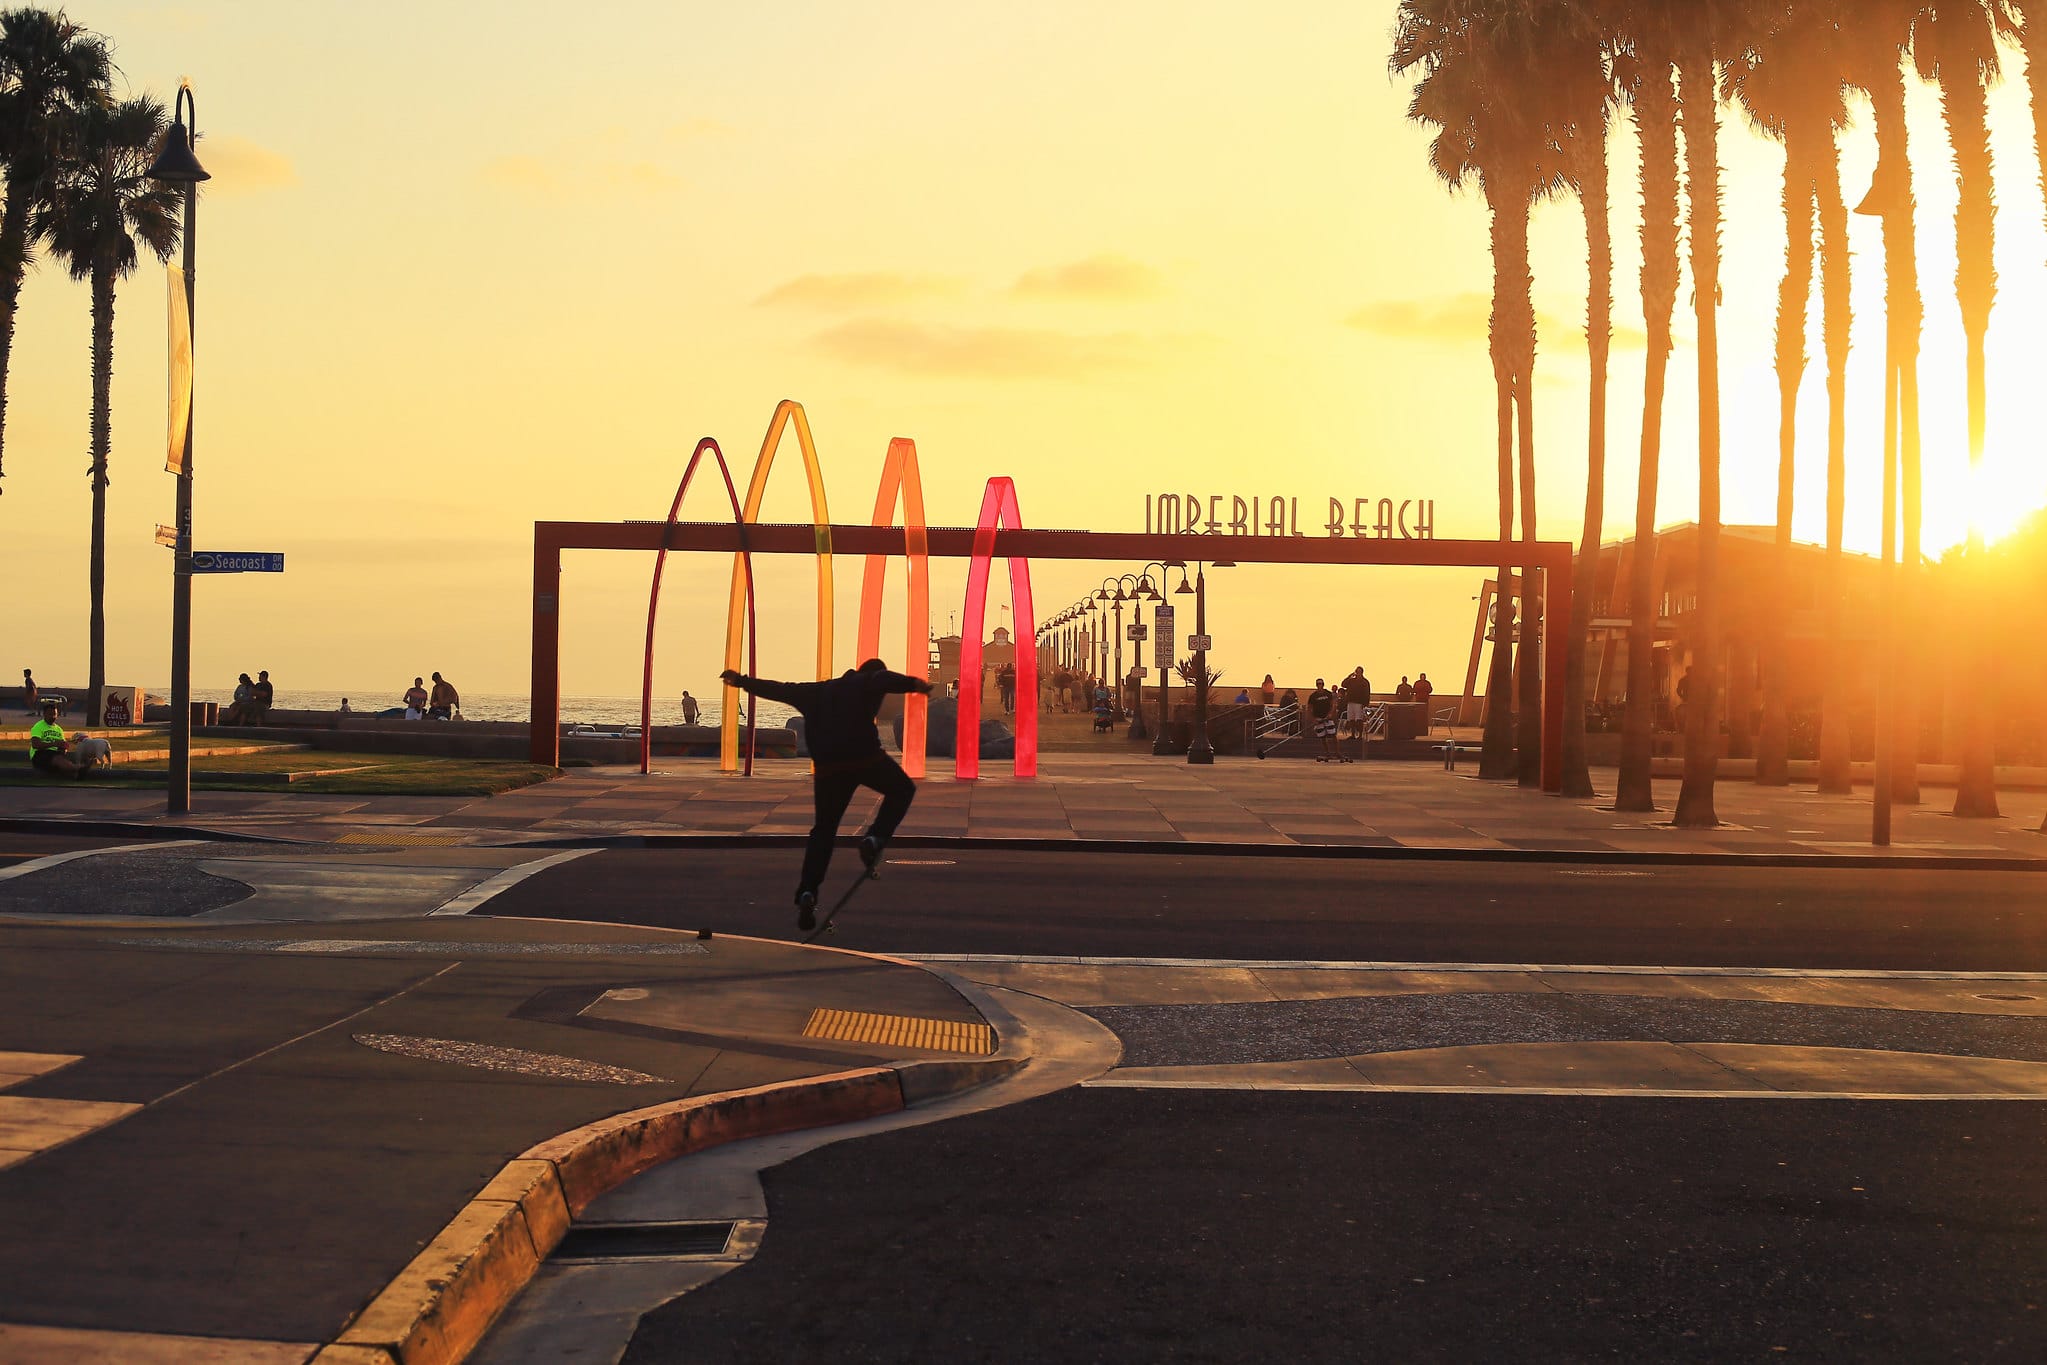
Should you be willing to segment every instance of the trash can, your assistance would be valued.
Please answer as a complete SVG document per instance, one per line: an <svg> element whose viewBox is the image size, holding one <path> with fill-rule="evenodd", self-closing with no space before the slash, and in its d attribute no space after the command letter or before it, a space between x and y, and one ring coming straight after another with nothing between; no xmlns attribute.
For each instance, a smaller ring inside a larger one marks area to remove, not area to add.
<svg viewBox="0 0 2047 1365"><path fill-rule="evenodd" d="M190 706L190 723L194 727L219 725L219 703L209 701L191 701Z"/></svg>

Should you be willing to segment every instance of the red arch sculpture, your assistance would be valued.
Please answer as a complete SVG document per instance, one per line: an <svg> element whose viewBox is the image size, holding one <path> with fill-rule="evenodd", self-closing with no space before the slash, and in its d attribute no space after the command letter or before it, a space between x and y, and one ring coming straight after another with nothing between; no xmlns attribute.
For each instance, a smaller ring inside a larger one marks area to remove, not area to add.
<svg viewBox="0 0 2047 1365"><path fill-rule="evenodd" d="M748 644L748 673L757 671L754 583L745 537L747 524L725 457L714 438L701 438L691 456L669 509L652 576L644 657L640 745L641 773L651 772L651 704L657 612L664 567L680 508L702 456L708 451L716 461L726 487L735 525L739 528L740 546L738 557L744 577ZM755 707L748 710L744 773L751 777L754 763L756 718Z"/></svg>
<svg viewBox="0 0 2047 1365"><path fill-rule="evenodd" d="M915 441L893 437L886 453L871 523L875 527L889 526L898 500L902 503L908 585L905 655L900 671L916 677L925 677L930 631L927 527ZM868 554L865 560L855 663L880 655L881 619L888 555ZM906 696L902 744L903 768L912 779L926 776L928 699L920 693Z"/></svg>
<svg viewBox="0 0 2047 1365"><path fill-rule="evenodd" d="M1022 530L1019 507L1012 480L1004 475L988 479L974 537L967 584L962 638L954 772L958 780L975 780L979 774L979 741L983 636L987 590L997 526ZM1038 697L1035 627L1028 558L1013 556L1008 560L1016 630L1013 640L1017 678L1016 736L1013 775L1019 779L1035 778L1037 769Z"/></svg>

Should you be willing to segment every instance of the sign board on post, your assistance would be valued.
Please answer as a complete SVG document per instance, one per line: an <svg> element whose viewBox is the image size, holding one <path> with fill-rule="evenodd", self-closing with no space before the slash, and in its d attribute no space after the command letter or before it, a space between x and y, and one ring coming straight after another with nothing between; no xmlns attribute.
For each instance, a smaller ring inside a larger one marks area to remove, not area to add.
<svg viewBox="0 0 2047 1365"><path fill-rule="evenodd" d="M196 552L192 554L192 573L283 572L285 555L280 552Z"/></svg>
<svg viewBox="0 0 2047 1365"><path fill-rule="evenodd" d="M1129 623L1125 628L1127 640L1134 642L1143 642L1148 638L1149 628L1141 621Z"/></svg>
<svg viewBox="0 0 2047 1365"><path fill-rule="evenodd" d="M1200 651L1204 652L1213 648L1211 635L1199 634L1188 637L1188 648L1193 651Z"/></svg>
<svg viewBox="0 0 2047 1365"><path fill-rule="evenodd" d="M1174 632L1175 628L1174 607L1168 603L1159 605L1155 610L1155 620L1157 631L1155 655L1158 668L1164 670L1170 669L1174 666L1175 644Z"/></svg>

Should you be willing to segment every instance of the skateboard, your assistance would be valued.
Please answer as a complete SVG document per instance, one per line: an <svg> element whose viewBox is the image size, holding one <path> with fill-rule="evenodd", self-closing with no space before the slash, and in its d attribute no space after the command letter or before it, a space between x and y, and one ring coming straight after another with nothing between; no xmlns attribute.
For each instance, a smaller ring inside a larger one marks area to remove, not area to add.
<svg viewBox="0 0 2047 1365"><path fill-rule="evenodd" d="M879 879L882 860L878 859L871 868L865 868L830 907L815 929L800 939L798 943L807 944L832 931L836 917L865 883Z"/></svg>

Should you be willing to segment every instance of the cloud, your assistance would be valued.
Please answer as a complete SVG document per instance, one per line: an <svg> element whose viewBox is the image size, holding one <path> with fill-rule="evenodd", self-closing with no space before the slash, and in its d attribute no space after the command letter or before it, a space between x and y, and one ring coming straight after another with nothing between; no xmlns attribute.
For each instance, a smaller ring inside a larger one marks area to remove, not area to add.
<svg viewBox="0 0 2047 1365"><path fill-rule="evenodd" d="M1433 300L1382 300L1359 307L1344 319L1345 325L1363 331L1403 340L1427 342L1482 342L1487 339L1492 303L1488 294L1468 292ZM1583 348L1583 320L1563 312L1537 308L1538 337L1548 344ZM1646 349L1647 334L1637 326L1615 323L1611 343L1615 351Z"/></svg>
<svg viewBox="0 0 2047 1365"><path fill-rule="evenodd" d="M1003 379L1087 376L1102 370L1124 368L1135 362L1139 342L1129 335L1086 335L1039 329L939 326L865 317L852 320L817 334L811 341L820 351L846 362L922 375Z"/></svg>
<svg viewBox="0 0 2047 1365"><path fill-rule="evenodd" d="M299 179L290 157L243 138L232 136L208 136L200 139L196 149L212 178L205 187L210 194L254 193L297 186Z"/></svg>
<svg viewBox="0 0 2047 1365"><path fill-rule="evenodd" d="M938 276L905 274L890 272L866 272L838 274L804 274L774 287L754 301L759 305L808 307L825 311L848 311L904 304L920 299L956 294L960 287L958 281Z"/></svg>
<svg viewBox="0 0 2047 1365"><path fill-rule="evenodd" d="M1025 271L1013 284L1010 291L1016 297L1100 301L1128 301L1154 297L1163 292L1163 276L1154 268L1119 254L1100 254L1083 260Z"/></svg>

